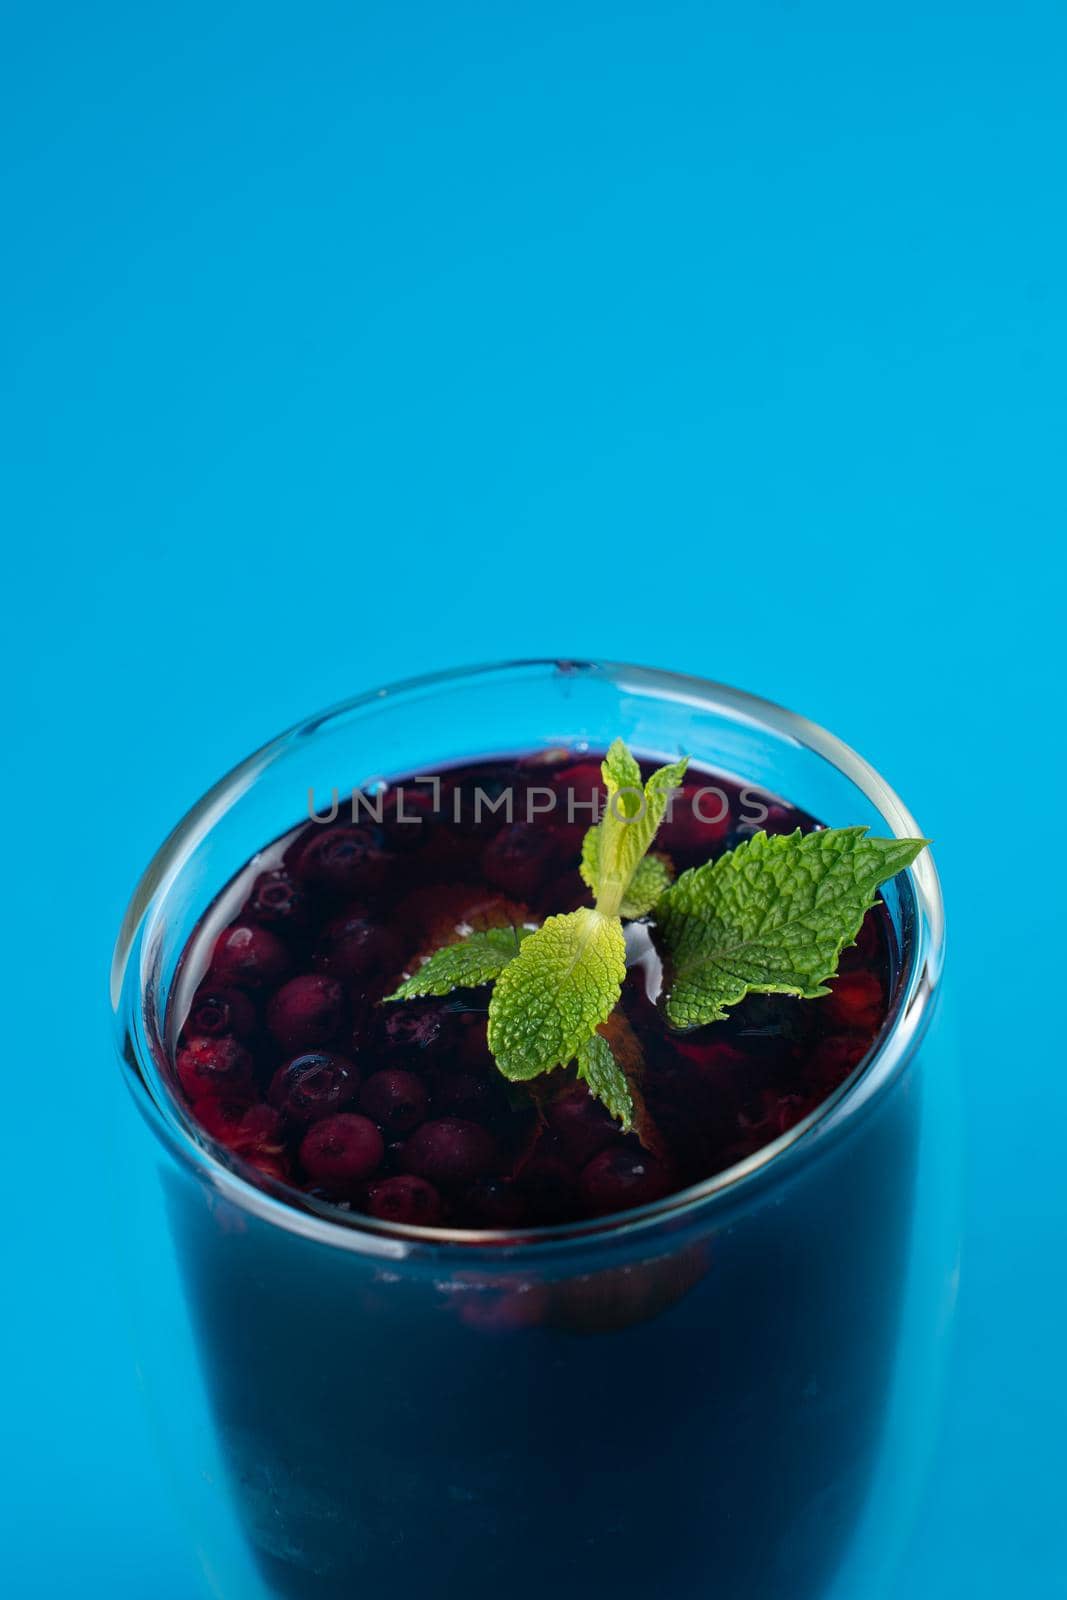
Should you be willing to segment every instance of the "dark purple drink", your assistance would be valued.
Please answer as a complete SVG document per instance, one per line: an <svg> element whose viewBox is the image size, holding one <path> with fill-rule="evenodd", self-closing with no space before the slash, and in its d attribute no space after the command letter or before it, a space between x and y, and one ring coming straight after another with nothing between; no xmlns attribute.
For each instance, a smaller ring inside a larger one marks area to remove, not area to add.
<svg viewBox="0 0 1067 1600"><path fill-rule="evenodd" d="M530 1085L508 1085L486 1048L487 988L401 1004L381 1003L421 956L473 929L538 921L592 901L577 869L583 834L603 796L598 759L538 758L455 767L435 785L410 777L381 794L356 797L328 822L310 821L262 851L220 897L187 948L175 1011L175 1076L201 1130L243 1166L290 1185L292 1204L318 1210L337 1207L392 1223L510 1231L579 1222L652 1203L736 1164L804 1119L846 1079L869 1048L887 1015L893 980L892 925L880 906L869 914L856 945L846 951L831 996L815 1002L753 994L724 1021L685 1034L670 1030L656 1001L663 980L653 925L633 924L628 935L629 972L613 1029L637 1064L656 1137L651 1149L625 1134L568 1068ZM772 832L809 831L816 820L773 798L715 775L691 772L655 842L679 871L714 858L762 826Z"/></svg>

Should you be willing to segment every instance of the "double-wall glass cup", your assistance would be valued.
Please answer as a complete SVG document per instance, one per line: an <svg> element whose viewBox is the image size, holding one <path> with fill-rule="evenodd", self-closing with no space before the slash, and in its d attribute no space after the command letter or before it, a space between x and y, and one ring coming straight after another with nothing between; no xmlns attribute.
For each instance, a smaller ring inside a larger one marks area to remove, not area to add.
<svg viewBox="0 0 1067 1600"><path fill-rule="evenodd" d="M437 675L363 695L282 735L232 771L177 825L134 893L115 954L112 991L124 1071L138 1113L125 1129L119 1207L139 1376L209 1590L226 1600L348 1600L353 1596L541 1600L547 1595L740 1600L871 1600L890 1585L931 1440L954 1291L957 1246L955 1064L936 1014L943 952L942 898L929 852L882 890L901 953L890 1015L868 1056L814 1114L738 1165L642 1209L530 1232L431 1230L290 1203L283 1183L251 1177L200 1130L170 1088L180 957L200 919L247 860L306 816L307 799L479 758L561 747L599 752L620 734L641 757L692 762L778 794L831 826L864 824L880 835L914 836L921 830L877 773L836 738L785 710L716 684L618 664L528 662Z"/></svg>

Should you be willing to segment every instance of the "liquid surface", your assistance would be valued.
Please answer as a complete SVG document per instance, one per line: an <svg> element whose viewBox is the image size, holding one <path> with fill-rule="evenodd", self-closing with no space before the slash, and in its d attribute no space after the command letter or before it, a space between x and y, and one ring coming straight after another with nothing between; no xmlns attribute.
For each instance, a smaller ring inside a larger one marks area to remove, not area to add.
<svg viewBox="0 0 1067 1600"><path fill-rule="evenodd" d="M661 979L654 924L628 928L628 969L618 1025L637 1062L655 1136L653 1151L622 1131L567 1069L522 1087L505 1083L485 1046L489 988L414 1002L380 1004L421 956L475 927L527 923L592 902L576 868L594 800L604 804L598 757L559 754L453 768L435 784L403 779L383 794L341 803L333 821L307 823L262 850L215 902L184 953L175 1004L175 1084L203 1134L247 1174L286 1182L293 1204L358 1212L393 1222L456 1228L527 1228L581 1220L644 1205L731 1167L804 1119L844 1081L869 1049L887 1015L894 977L892 927L881 905L870 912L826 999L750 995L727 1020L683 1034L668 1029L656 1001ZM813 829L815 819L752 788L693 769L654 845L681 871L720 855L761 827L776 833Z"/></svg>

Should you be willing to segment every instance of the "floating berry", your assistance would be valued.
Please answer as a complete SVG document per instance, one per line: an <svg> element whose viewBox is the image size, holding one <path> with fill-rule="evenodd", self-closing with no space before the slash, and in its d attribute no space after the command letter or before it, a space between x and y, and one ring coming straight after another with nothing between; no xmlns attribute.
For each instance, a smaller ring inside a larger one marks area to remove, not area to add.
<svg viewBox="0 0 1067 1600"><path fill-rule="evenodd" d="M656 837L656 848L669 854L712 853L727 839L735 823L737 798L733 786L709 782L687 782L672 798L669 819L664 821Z"/></svg>
<svg viewBox="0 0 1067 1600"><path fill-rule="evenodd" d="M435 817L433 786L428 784L407 783L387 791L383 797L382 806L383 828L390 848L402 852L418 850L426 843Z"/></svg>
<svg viewBox="0 0 1067 1600"><path fill-rule="evenodd" d="M284 1149L281 1115L271 1106L250 1101L238 1095L202 1097L194 1102L193 1111L199 1123L212 1138L237 1153L279 1155Z"/></svg>
<svg viewBox="0 0 1067 1600"><path fill-rule="evenodd" d="M832 983L831 995L824 1002L826 1018L841 1026L871 1031L877 1028L883 1017L884 994L882 983L876 975L867 970L840 974Z"/></svg>
<svg viewBox="0 0 1067 1600"><path fill-rule="evenodd" d="M516 770L507 768L483 772L467 771L460 778L446 781L442 788L440 814L454 830L463 835L479 834L485 836L513 821L524 818L528 783Z"/></svg>
<svg viewBox="0 0 1067 1600"><path fill-rule="evenodd" d="M546 1114L549 1126L555 1135L566 1158L577 1166L583 1166L618 1136L619 1126L601 1103L594 1098L582 1084L563 1092L548 1106Z"/></svg>
<svg viewBox="0 0 1067 1600"><path fill-rule="evenodd" d="M666 1195L670 1188L668 1174L663 1164L643 1150L624 1148L608 1148L596 1156L582 1171L580 1181L581 1198L589 1215L599 1216L648 1204Z"/></svg>
<svg viewBox="0 0 1067 1600"><path fill-rule="evenodd" d="M252 1055L235 1039L229 1035L220 1037L192 1037L179 1049L176 1063L179 1080L187 1096L193 1101L206 1095L239 1089L250 1083L253 1073Z"/></svg>
<svg viewBox="0 0 1067 1600"><path fill-rule="evenodd" d="M308 898L303 888L286 869L280 868L260 874L255 881L248 903L248 913L261 924L284 927L296 927L304 924L308 911Z"/></svg>
<svg viewBox="0 0 1067 1600"><path fill-rule="evenodd" d="M424 1120L428 1105L428 1095L423 1082L413 1073L399 1069L387 1069L374 1073L364 1084L360 1098L361 1109L379 1125L387 1136L408 1133Z"/></svg>
<svg viewBox="0 0 1067 1600"><path fill-rule="evenodd" d="M338 1112L354 1098L359 1086L359 1074L354 1065L342 1055L321 1051L311 1051L297 1056L278 1069L271 1082L269 1093L271 1104L296 1124L307 1124Z"/></svg>
<svg viewBox="0 0 1067 1600"><path fill-rule="evenodd" d="M441 1075L435 1093L435 1104L448 1115L467 1120L489 1122L507 1110L507 1097L504 1081L495 1067L489 1066L484 1070L468 1069Z"/></svg>
<svg viewBox="0 0 1067 1600"><path fill-rule="evenodd" d="M189 1035L215 1037L229 1033L242 1040L248 1039L256 1031L257 1019L256 1008L249 996L239 990L208 984L201 987L194 999L186 1025Z"/></svg>
<svg viewBox="0 0 1067 1600"><path fill-rule="evenodd" d="M418 930L417 944L427 953L471 931L482 931L489 928L522 925L528 918L528 908L523 902L512 900L488 887L477 889L468 884L432 884L412 892L401 904L400 917L404 923L414 925Z"/></svg>
<svg viewBox="0 0 1067 1600"><path fill-rule="evenodd" d="M439 1006L425 1007L412 1003L397 1004L384 1007L381 1023L380 1038L385 1049L398 1057L412 1055L425 1060L437 1055L449 1040L450 1035L443 1010Z"/></svg>
<svg viewBox="0 0 1067 1600"><path fill-rule="evenodd" d="M275 985L285 978L290 964L287 948L275 934L251 921L238 921L223 931L217 940L212 961L212 975L225 986L244 986L252 988Z"/></svg>
<svg viewBox="0 0 1067 1600"><path fill-rule="evenodd" d="M318 889L332 895L347 896L370 892L380 887L387 874L391 858L379 848L377 836L372 830L358 827L327 828L313 836L300 852L297 869L301 877Z"/></svg>
<svg viewBox="0 0 1067 1600"><path fill-rule="evenodd" d="M441 1186L465 1185L491 1173L498 1163L498 1151L495 1141L485 1128L475 1123L457 1118L443 1118L423 1123L409 1138L403 1152L402 1163L406 1170Z"/></svg>
<svg viewBox="0 0 1067 1600"><path fill-rule="evenodd" d="M531 899L557 862L558 842L553 832L544 824L519 822L504 828L488 843L482 854L481 865L485 878L508 895L521 899Z"/></svg>
<svg viewBox="0 0 1067 1600"><path fill-rule="evenodd" d="M254 1102L247 1091L236 1089L229 1093L210 1094L198 1096L192 1103L193 1113L204 1131L220 1143L229 1144Z"/></svg>
<svg viewBox="0 0 1067 1600"><path fill-rule="evenodd" d="M433 1226L440 1220L442 1209L441 1197L436 1189L423 1178L410 1174L391 1177L371 1184L367 1189L364 1208L369 1215L380 1219L402 1224L421 1226Z"/></svg>
<svg viewBox="0 0 1067 1600"><path fill-rule="evenodd" d="M552 781L558 796L553 820L563 823L591 826L599 820L605 802L606 794L600 762L588 761L567 766L553 774Z"/></svg>
<svg viewBox="0 0 1067 1600"><path fill-rule="evenodd" d="M280 1156L284 1149L284 1137L281 1118L274 1108L258 1102L249 1108L232 1137L231 1147L239 1153L247 1155Z"/></svg>
<svg viewBox="0 0 1067 1600"><path fill-rule="evenodd" d="M321 971L344 981L351 981L378 973L394 973L399 971L403 961L404 948L392 930L357 908L342 914L327 923L313 957L313 964Z"/></svg>
<svg viewBox="0 0 1067 1600"><path fill-rule="evenodd" d="M358 1114L340 1113L313 1124L300 1145L300 1160L309 1177L329 1192L346 1193L376 1172L384 1157L384 1145L379 1131L369 1119Z"/></svg>
<svg viewBox="0 0 1067 1600"><path fill-rule="evenodd" d="M345 995L342 986L335 978L316 973L297 976L282 986L271 1000L267 1010L267 1025L272 1035L283 1048L289 1051L326 1045L335 1039L345 1019Z"/></svg>

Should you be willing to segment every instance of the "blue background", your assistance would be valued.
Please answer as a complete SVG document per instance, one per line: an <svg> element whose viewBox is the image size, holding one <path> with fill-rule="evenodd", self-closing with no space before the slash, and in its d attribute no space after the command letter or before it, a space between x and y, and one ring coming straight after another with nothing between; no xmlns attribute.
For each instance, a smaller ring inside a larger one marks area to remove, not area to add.
<svg viewBox="0 0 1067 1600"><path fill-rule="evenodd" d="M3 1575L18 1598L86 1593L188 1600L198 1582L150 1451L115 1303L98 1164L116 1087L104 993L109 951L129 889L165 830L224 768L302 713L397 675L478 659L529 654L606 654L723 678L802 709L861 749L903 794L936 844L953 926L952 968L966 1066L967 1234L958 1340L944 1433L900 1596L1065 1594L1062 1504L1065 1409L1062 1134L1067 1096L1049 962L1062 947L1062 888L1048 849L1033 867L1017 847L1024 829L1060 829L1060 553L1067 517L1067 224L1064 203L1066 14L1059 4L895 4L408 4L23 6L4 11L0 74L2 255L5 772L5 1163L8 1277Z"/></svg>

